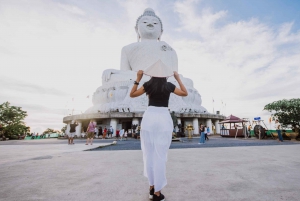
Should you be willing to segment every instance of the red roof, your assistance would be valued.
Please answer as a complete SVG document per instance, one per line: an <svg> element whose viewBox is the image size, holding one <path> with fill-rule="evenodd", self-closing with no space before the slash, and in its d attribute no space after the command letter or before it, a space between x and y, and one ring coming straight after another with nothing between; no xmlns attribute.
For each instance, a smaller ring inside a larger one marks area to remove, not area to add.
<svg viewBox="0 0 300 201"><path fill-rule="evenodd" d="M225 120L220 122L220 124L223 123L237 123L246 122L248 121L244 120L232 115L231 115L227 117L226 118Z"/></svg>

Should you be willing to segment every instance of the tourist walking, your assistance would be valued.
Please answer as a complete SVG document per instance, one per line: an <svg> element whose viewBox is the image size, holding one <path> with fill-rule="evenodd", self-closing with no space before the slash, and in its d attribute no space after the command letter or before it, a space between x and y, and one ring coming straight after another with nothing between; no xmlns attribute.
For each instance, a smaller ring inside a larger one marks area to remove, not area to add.
<svg viewBox="0 0 300 201"><path fill-rule="evenodd" d="M90 144L89 143L89 141L92 146L94 135L94 134L96 126L96 122L95 122L92 120L91 119L87 129L87 138L86 145Z"/></svg>
<svg viewBox="0 0 300 201"><path fill-rule="evenodd" d="M204 131L205 131L204 125L200 125L200 137L198 145L199 144L204 144L205 142L205 135Z"/></svg>
<svg viewBox="0 0 300 201"><path fill-rule="evenodd" d="M78 126L77 122L72 121L70 125L70 128L68 136L68 144L70 145L74 144L73 141L73 140L76 130L77 124Z"/></svg>
<svg viewBox="0 0 300 201"><path fill-rule="evenodd" d="M205 135L205 140L209 140L208 135L210 135L210 128L205 126L206 131L204 132L206 132Z"/></svg>
<svg viewBox="0 0 300 201"><path fill-rule="evenodd" d="M98 133L99 131L97 127L95 127L95 132L94 132L96 139L98 137Z"/></svg>
<svg viewBox="0 0 300 201"><path fill-rule="evenodd" d="M108 133L108 138L113 138L112 137L112 135L114 131L112 126L110 126L109 130L108 128L108 132L107 135ZM110 136L111 137L109 137L109 136Z"/></svg>
<svg viewBox="0 0 300 201"><path fill-rule="evenodd" d="M281 132L281 125L278 120L277 118L275 121L275 128L278 134L278 140L279 142L283 142L283 138Z"/></svg>
<svg viewBox="0 0 300 201"><path fill-rule="evenodd" d="M250 123L248 126L248 136L250 139L251 135L251 131L252 127Z"/></svg>
<svg viewBox="0 0 300 201"><path fill-rule="evenodd" d="M124 137L127 142L127 137L128 131L126 130L124 134Z"/></svg>
<svg viewBox="0 0 300 201"><path fill-rule="evenodd" d="M234 124L234 128L236 131L235 138L237 138L238 130L238 125Z"/></svg>
<svg viewBox="0 0 300 201"><path fill-rule="evenodd" d="M143 71L139 70L137 73L137 77L130 93L130 97L138 97L145 93L146 93L149 100L147 109L143 115L141 126L141 133L140 137L141 141L141 148L143 153L144 167L144 175L148 178L150 189L149 198L155 201L162 201L166 199L161 192L162 188L167 184L166 175L166 167L167 155L171 142L172 138L173 122L169 113L168 108L170 93L173 93L180 96L187 96L188 93L180 78L178 73L174 71L174 77L181 88L178 88L173 84L167 81L166 77L169 76L165 65L163 70L161 65L158 66L154 65L152 69L144 73L153 77L150 80L146 82L137 90L138 86L143 76Z"/></svg>
<svg viewBox="0 0 300 201"><path fill-rule="evenodd" d="M99 139L101 135L103 139L103 131L101 125L99 128L99 137L98 137Z"/></svg>
<svg viewBox="0 0 300 201"><path fill-rule="evenodd" d="M121 129L119 132L120 141L122 141L124 134L124 129Z"/></svg>
<svg viewBox="0 0 300 201"><path fill-rule="evenodd" d="M207 136L207 128L208 127L204 126L204 130L205 140L209 140Z"/></svg>
<svg viewBox="0 0 300 201"><path fill-rule="evenodd" d="M103 131L103 135L102 139L106 139L107 130L106 125Z"/></svg>

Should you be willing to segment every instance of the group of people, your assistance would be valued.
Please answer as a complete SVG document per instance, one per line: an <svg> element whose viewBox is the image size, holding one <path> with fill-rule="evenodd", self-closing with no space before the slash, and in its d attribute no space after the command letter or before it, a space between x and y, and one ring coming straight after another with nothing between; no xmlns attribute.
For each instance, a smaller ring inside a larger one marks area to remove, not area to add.
<svg viewBox="0 0 300 201"><path fill-rule="evenodd" d="M200 139L198 144L204 144L206 140L209 140L208 135L210 135L210 128L202 124L200 124L199 131L200 135Z"/></svg>
<svg viewBox="0 0 300 201"><path fill-rule="evenodd" d="M31 139L37 139L38 137L43 138L47 137L46 136L46 134L40 134L39 136L39 133L34 133L36 132L32 133L31 134Z"/></svg>
<svg viewBox="0 0 300 201"><path fill-rule="evenodd" d="M106 125L103 130L101 126L98 129L96 122L92 120L91 120L86 130L86 134L87 138L86 145L90 144L91 146L93 143L93 139L96 137L100 138L101 135L102 137L102 139L111 138L114 132L114 130L112 126L110 126L107 130ZM78 125L79 124L75 121L72 121L70 125L70 127L68 135L68 144L70 145L74 145L74 137L76 132L76 128ZM123 140L124 137L127 141L127 131L124 131L124 129L121 129L119 133L119 134L116 135L117 140Z"/></svg>

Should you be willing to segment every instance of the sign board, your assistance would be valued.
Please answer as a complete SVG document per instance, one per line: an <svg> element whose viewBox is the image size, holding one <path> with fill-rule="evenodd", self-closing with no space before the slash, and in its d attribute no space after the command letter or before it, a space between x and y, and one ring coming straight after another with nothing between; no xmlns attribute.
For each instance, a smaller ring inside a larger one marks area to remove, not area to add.
<svg viewBox="0 0 300 201"><path fill-rule="evenodd" d="M254 117L254 120L261 120L261 117Z"/></svg>

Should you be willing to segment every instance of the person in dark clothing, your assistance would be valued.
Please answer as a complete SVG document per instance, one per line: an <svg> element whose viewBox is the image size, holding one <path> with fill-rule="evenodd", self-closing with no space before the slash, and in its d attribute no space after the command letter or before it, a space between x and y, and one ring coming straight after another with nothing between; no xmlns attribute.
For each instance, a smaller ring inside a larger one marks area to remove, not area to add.
<svg viewBox="0 0 300 201"><path fill-rule="evenodd" d="M73 140L76 130L77 124L78 126L77 122L72 121L71 125L70 123L70 128L68 136L68 144L70 145L74 144L73 141Z"/></svg>
<svg viewBox="0 0 300 201"><path fill-rule="evenodd" d="M204 125L201 124L200 127L200 137L198 145L199 144L204 144L205 142L205 129Z"/></svg>
<svg viewBox="0 0 300 201"><path fill-rule="evenodd" d="M205 126L204 129L205 136L205 140L209 140L208 136L209 128L210 127Z"/></svg>
<svg viewBox="0 0 300 201"><path fill-rule="evenodd" d="M101 126L100 125L99 130L98 138L101 136L103 136L103 131Z"/></svg>
<svg viewBox="0 0 300 201"><path fill-rule="evenodd" d="M178 73L174 72L173 74L180 88L177 87L166 79L167 75L162 73L162 75L155 75L148 73L148 75L152 76L150 80L146 82L138 89L138 86L143 76L143 71L139 70L137 74L137 78L130 93L130 97L134 98L140 96L145 93L148 95L148 107L143 116L142 122L140 127L141 131L140 137L141 141L141 148L143 153L144 165L144 174L148 179L150 185L149 198L155 201L165 201L165 196L161 193L161 189L167 184L166 175L166 165L167 153L172 140L172 131L174 128L172 119L168 110L169 99L171 93L180 96L187 96L188 93L180 78ZM163 72L163 69L158 69L154 72Z"/></svg>

